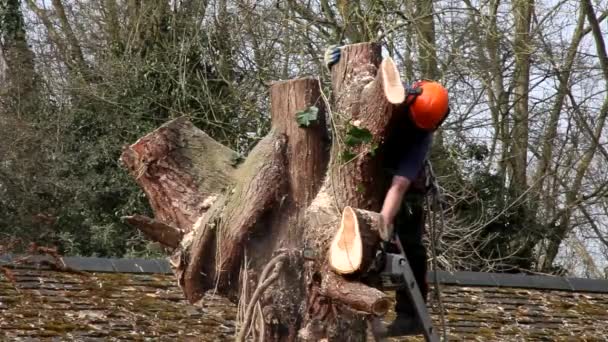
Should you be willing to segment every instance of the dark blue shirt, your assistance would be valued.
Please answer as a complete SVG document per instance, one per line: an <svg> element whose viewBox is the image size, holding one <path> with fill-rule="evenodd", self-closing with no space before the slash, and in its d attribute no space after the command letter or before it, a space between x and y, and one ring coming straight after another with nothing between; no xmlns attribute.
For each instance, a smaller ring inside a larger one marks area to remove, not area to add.
<svg viewBox="0 0 608 342"><path fill-rule="evenodd" d="M432 142L432 132L425 131L421 130L414 126L408 118L405 118L396 123L396 127L393 127L393 132L387 143L387 167L393 174L405 177L412 182L416 180L423 168L425 159L427 158Z"/></svg>

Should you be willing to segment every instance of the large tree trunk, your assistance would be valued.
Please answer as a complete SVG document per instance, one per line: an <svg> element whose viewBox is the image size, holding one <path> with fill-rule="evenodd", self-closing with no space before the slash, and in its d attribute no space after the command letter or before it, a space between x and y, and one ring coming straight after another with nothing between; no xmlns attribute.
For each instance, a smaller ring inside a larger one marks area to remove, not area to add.
<svg viewBox="0 0 608 342"><path fill-rule="evenodd" d="M324 103L317 79L307 78L274 83L270 90L272 125L271 132L257 144L242 164L236 165L234 152L222 146L182 118L170 122L125 149L121 159L147 195L155 212L155 218L129 217L127 221L172 250L171 260L179 284L188 300L196 302L202 299L205 292L211 290L242 303L246 317L239 338L245 337L251 322L265 329L250 329L255 334L263 334L264 341L301 339L361 340L365 338L365 317L387 313L389 302L385 294L360 282L358 276L362 274L380 239L378 215L384 191L381 162L389 124L405 98L397 70L389 58L380 63L381 50L378 44L363 43L344 47L340 62L333 67L332 145L330 150ZM331 242L339 227L343 209L348 206L360 221L360 232L371 239L362 244L360 268L346 278L330 269L328 253ZM310 116L308 125L297 119L303 113Z"/></svg>

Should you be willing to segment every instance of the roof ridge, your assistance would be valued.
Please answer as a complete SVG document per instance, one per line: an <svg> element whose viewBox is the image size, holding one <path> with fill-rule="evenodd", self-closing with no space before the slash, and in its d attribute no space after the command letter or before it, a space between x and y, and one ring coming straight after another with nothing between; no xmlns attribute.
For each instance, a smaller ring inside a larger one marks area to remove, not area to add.
<svg viewBox="0 0 608 342"><path fill-rule="evenodd" d="M573 292L583 292L608 293L608 279L570 278L547 275L532 275L521 273L498 273L463 271L452 272L444 271L437 271L438 282L443 285L455 285L465 287L494 287L566 291ZM172 273L169 263L166 259L83 257L79 256L66 256L61 259L66 268L78 271L99 272L168 274ZM27 265L15 265L14 262L23 257L10 254L0 255L0 266L5 266L23 268L35 268L50 269L44 266L45 262L54 261L52 257L44 255L29 256ZM435 275L432 270L428 275L427 279L430 284L434 282Z"/></svg>
<svg viewBox="0 0 608 342"><path fill-rule="evenodd" d="M60 258L66 268L78 271L101 272L128 273L172 273L170 266L167 260L163 259L127 258L111 258L95 257L73 256L64 256ZM15 262L28 255L19 256L10 254L0 255L0 265L10 266L20 268L29 268L33 267L46 269L45 265L49 262L54 263L55 259L53 257L45 255L36 255L28 256L27 264L19 264L15 265Z"/></svg>
<svg viewBox="0 0 608 342"><path fill-rule="evenodd" d="M455 285L477 287L496 287L513 288L568 291L573 292L583 292L608 293L608 279L597 279L570 277L563 277L548 275L532 275L524 273L499 273L483 272L461 271L454 272L438 271L437 274L439 283L445 285ZM429 282L434 282L434 273L430 271L427 278Z"/></svg>

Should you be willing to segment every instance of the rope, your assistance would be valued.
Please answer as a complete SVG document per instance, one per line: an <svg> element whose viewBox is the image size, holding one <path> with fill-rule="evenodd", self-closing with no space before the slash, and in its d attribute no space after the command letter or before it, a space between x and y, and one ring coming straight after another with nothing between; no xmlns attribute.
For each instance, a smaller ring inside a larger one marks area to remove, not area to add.
<svg viewBox="0 0 608 342"><path fill-rule="evenodd" d="M264 269L258 281L258 285L251 298L247 306L245 314L244 322L236 339L237 342L244 342L248 336L251 324L253 320L253 315L260 298L267 288L277 280L284 262L288 255L285 251L270 260Z"/></svg>
<svg viewBox="0 0 608 342"><path fill-rule="evenodd" d="M437 243L438 237L442 235L445 227L445 222L443 213L443 209L441 205L441 192L430 161L427 161L427 183L431 187L432 205L428 195L426 198L427 213L429 213L429 225L431 232L431 238L430 238L434 275L433 279L434 283L435 293L438 303L441 323L442 337L444 342L448 341L446 320L445 319L445 308L441 296L441 291L438 278L437 255ZM436 234L436 217L438 213L440 217L440 230L439 234ZM431 218L431 209L433 209Z"/></svg>

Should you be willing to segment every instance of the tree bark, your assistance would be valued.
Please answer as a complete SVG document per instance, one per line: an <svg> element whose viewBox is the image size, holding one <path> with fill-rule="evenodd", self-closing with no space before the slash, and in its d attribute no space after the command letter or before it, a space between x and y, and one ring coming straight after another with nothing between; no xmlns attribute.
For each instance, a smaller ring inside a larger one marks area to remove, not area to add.
<svg viewBox="0 0 608 342"><path fill-rule="evenodd" d="M106 43L114 54L118 55L123 52L124 47L124 43L122 39L121 26L119 23L118 5L116 0L105 0L102 3L102 14L104 18L104 24L106 36Z"/></svg>
<svg viewBox="0 0 608 342"><path fill-rule="evenodd" d="M279 191L283 188L285 162L284 155L286 142L283 135L271 133L255 147L243 165L238 171L237 179L246 180L238 182L232 189L212 210L195 229L194 240L190 250L191 261L186 269L185 278L185 287L186 295L193 299L200 299L206 290L216 287L229 295L234 295L231 290L237 290L240 263L244 248L245 241L249 235L257 233L259 229L263 229L263 215L271 208L281 200ZM207 254L216 247L214 257ZM215 262L209 263L214 258Z"/></svg>
<svg viewBox="0 0 608 342"><path fill-rule="evenodd" d="M156 242L158 242L167 247L174 248L178 247L183 237L183 232L179 229L147 217L140 215L135 215L131 216L122 217L123 220L141 231L150 239Z"/></svg>
<svg viewBox="0 0 608 342"><path fill-rule="evenodd" d="M528 0L520 0L513 3L513 15L515 19L515 38L513 43L515 55L514 88L513 92L514 98L514 109L511 152L511 160L512 180L510 186L515 198L525 191L527 187L527 178L529 127L529 112L528 103L530 67L530 63L532 51L530 30L534 1Z"/></svg>
<svg viewBox="0 0 608 342"><path fill-rule="evenodd" d="M59 20L60 26L64 34L69 45L68 44L69 57L65 56L75 65L78 66L79 72L88 80L88 67L85 61L83 52L70 23L69 23L62 0L52 0L52 5Z"/></svg>
<svg viewBox="0 0 608 342"><path fill-rule="evenodd" d="M399 96L392 97L397 103L390 102L385 91L392 92L393 79L399 79L398 72L390 58L385 59L381 69L387 72L377 72L380 65L381 47L377 44L353 44L343 49L340 62L332 68L332 82L334 98L333 110L336 114L333 118L335 133L335 140L332 147L329 175L325 182L326 191L330 191L340 209L347 205L353 207L376 211L380 210L384 192L384 186L379 186L383 178L382 170L377 163L382 160L382 143L390 133L389 128L395 114L399 112ZM370 138L349 143L357 131ZM391 87L386 88L386 74L393 75L389 78Z"/></svg>
<svg viewBox="0 0 608 342"><path fill-rule="evenodd" d="M264 325L264 340L295 340L297 336L346 341L364 340L364 319L369 315L382 315L388 310L389 301L383 293L360 282L356 275L346 279L330 270L327 257L330 243L339 227L340 213L345 206L352 206L366 237L362 253L365 264L379 243L377 212L383 199L383 174L381 164L386 136L391 133L388 128L405 97L397 70L389 58L380 63L380 44L363 43L344 47L340 62L333 68L332 145L330 151L324 104L317 79L305 78L274 83L270 88L272 131L254 147L242 164L233 163L235 154L197 129L184 118L171 121L124 150L121 159L148 197L155 213L155 220L167 226L176 227L183 236L170 257L173 269L187 299L192 302L200 300L206 291L213 289L236 302L241 298L252 298L253 288L257 288L254 298L262 308ZM282 256L280 275L265 279L266 264ZM242 303L251 315L256 303ZM312 326L322 327L311 335L304 332ZM251 325L252 317L246 317L244 322Z"/></svg>
<svg viewBox="0 0 608 342"><path fill-rule="evenodd" d="M217 142L196 127L183 116L166 124L155 131L145 136L124 150L121 159L133 177L145 192L158 221L177 227L186 233L190 232L195 221L205 213L223 190L234 183L233 173L239 157L235 152Z"/></svg>
<svg viewBox="0 0 608 342"><path fill-rule="evenodd" d="M415 4L417 23L418 57L418 61L422 68L421 73L421 77L435 80L439 78L439 70L436 49L434 17L433 19L434 11L433 0L416 0Z"/></svg>
<svg viewBox="0 0 608 342"><path fill-rule="evenodd" d="M343 303L356 310L366 313L370 313L376 316L381 316L387 313L391 303L390 299L386 294L379 290L365 285L359 282L347 280L331 271L326 271L324 275L321 293L331 298L338 299Z"/></svg>

